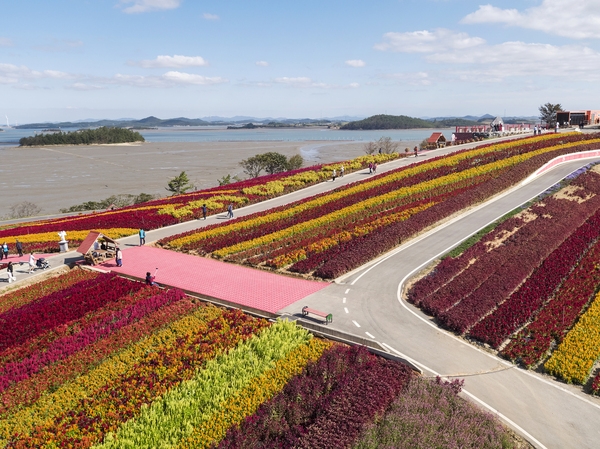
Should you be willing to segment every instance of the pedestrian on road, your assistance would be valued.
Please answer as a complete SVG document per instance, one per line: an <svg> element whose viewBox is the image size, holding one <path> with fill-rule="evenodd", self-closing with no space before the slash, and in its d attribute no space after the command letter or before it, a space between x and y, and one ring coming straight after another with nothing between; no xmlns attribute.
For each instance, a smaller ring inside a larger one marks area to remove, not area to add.
<svg viewBox="0 0 600 449"><path fill-rule="evenodd" d="M537 125L538 124L536 124L533 129L534 135L535 137L537 134L537 129L538 131Z"/></svg>
<svg viewBox="0 0 600 449"><path fill-rule="evenodd" d="M202 211L203 219L206 220L207 213L207 209L206 204L203 204L202 207Z"/></svg>
<svg viewBox="0 0 600 449"><path fill-rule="evenodd" d="M14 281L16 281L16 277L14 275L13 268L13 264L12 262L8 262L7 271L8 279L8 283L10 283Z"/></svg>
<svg viewBox="0 0 600 449"><path fill-rule="evenodd" d="M344 170L344 165L341 165L340 168L340 177L342 178L344 177L344 173L345 169Z"/></svg>
<svg viewBox="0 0 600 449"><path fill-rule="evenodd" d="M233 210L233 205L230 203L227 208L227 214L228 218L232 218L234 217Z"/></svg>
<svg viewBox="0 0 600 449"><path fill-rule="evenodd" d="M415 158L416 157L418 157L418 148L419 147L415 146L413 151L414 151Z"/></svg>
<svg viewBox="0 0 600 449"><path fill-rule="evenodd" d="M146 234L144 229L142 228L140 228L139 232L140 246L141 246L145 244L145 238Z"/></svg>
<svg viewBox="0 0 600 449"><path fill-rule="evenodd" d="M558 120L555 124L555 133L558 133L559 129L559 124Z"/></svg>
<svg viewBox="0 0 600 449"><path fill-rule="evenodd" d="M373 167L372 168L373 174L375 174L377 169L377 163L373 163Z"/></svg>
<svg viewBox="0 0 600 449"><path fill-rule="evenodd" d="M16 241L16 249L20 258L21 257L23 256L23 249L22 244L17 238Z"/></svg>
<svg viewBox="0 0 600 449"><path fill-rule="evenodd" d="M4 244L2 246L2 250L5 259L8 259L9 252L9 248L7 243L5 241Z"/></svg>
<svg viewBox="0 0 600 449"><path fill-rule="evenodd" d="M36 265L36 260L33 254L33 252L31 252L29 256L29 262L28 260L29 270L28 272L29 274L33 273Z"/></svg>
<svg viewBox="0 0 600 449"><path fill-rule="evenodd" d="M122 267L122 252L120 248L118 247L117 246L116 253L116 263L117 267Z"/></svg>
<svg viewBox="0 0 600 449"><path fill-rule="evenodd" d="M373 163L371 162L369 162L369 174L372 174L373 170Z"/></svg>
<svg viewBox="0 0 600 449"><path fill-rule="evenodd" d="M332 182L334 182L336 178L337 175L335 167L332 172Z"/></svg>

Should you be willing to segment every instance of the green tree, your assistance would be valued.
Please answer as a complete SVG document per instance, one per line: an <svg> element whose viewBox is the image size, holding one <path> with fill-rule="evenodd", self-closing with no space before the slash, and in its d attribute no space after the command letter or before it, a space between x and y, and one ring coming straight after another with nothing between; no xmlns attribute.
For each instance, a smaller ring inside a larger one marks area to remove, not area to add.
<svg viewBox="0 0 600 449"><path fill-rule="evenodd" d="M166 190L167 190L173 193L173 195L177 195L182 194L192 188L192 186L189 182L189 179L184 170L180 174L169 181Z"/></svg>
<svg viewBox="0 0 600 449"><path fill-rule="evenodd" d="M546 104L539 106L540 117L541 121L546 122L549 127L553 127L555 125L557 118L557 112L562 111L562 106L559 104L546 103Z"/></svg>
<svg viewBox="0 0 600 449"><path fill-rule="evenodd" d="M259 154L257 155L241 161L240 164L244 171L250 178L254 178L258 177L263 169L263 162Z"/></svg>
<svg viewBox="0 0 600 449"><path fill-rule="evenodd" d="M285 155L275 152L270 152L258 155L263 164L263 168L268 174L272 174L282 172L287 170L288 165L288 161Z"/></svg>
<svg viewBox="0 0 600 449"><path fill-rule="evenodd" d="M303 166L304 162L304 160L301 155L294 155L289 158L287 162L287 170L295 170L299 169Z"/></svg>

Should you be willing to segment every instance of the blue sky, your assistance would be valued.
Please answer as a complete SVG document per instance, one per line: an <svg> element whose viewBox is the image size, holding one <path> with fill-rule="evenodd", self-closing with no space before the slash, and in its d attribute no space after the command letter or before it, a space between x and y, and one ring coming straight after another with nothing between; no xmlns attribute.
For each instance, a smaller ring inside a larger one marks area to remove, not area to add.
<svg viewBox="0 0 600 449"><path fill-rule="evenodd" d="M3 3L0 19L0 118L7 114L12 124L45 121L157 116L162 118L248 115L259 117L318 118L344 115L365 116L381 113L415 116L478 115L537 115L537 107L545 102L560 103L567 109L600 109L600 0L571 1L561 0L482 1L458 0L305 0L301 2L262 0L52 0L21 0Z"/></svg>

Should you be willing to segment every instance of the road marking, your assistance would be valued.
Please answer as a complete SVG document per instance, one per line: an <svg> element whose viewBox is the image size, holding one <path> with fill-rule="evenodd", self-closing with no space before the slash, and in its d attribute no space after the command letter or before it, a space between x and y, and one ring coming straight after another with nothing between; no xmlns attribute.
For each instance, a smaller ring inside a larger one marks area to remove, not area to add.
<svg viewBox="0 0 600 449"><path fill-rule="evenodd" d="M344 307L345 313L349 313L349 312L348 308Z"/></svg>
<svg viewBox="0 0 600 449"><path fill-rule="evenodd" d="M350 290L349 287L347 290L346 288L345 294L348 294Z"/></svg>
<svg viewBox="0 0 600 449"><path fill-rule="evenodd" d="M356 327L360 328L361 327L359 323L354 320L352 320L352 321Z"/></svg>
<svg viewBox="0 0 600 449"><path fill-rule="evenodd" d="M375 338L371 333L367 332L365 332L366 335L373 339L375 339Z"/></svg>
<svg viewBox="0 0 600 449"><path fill-rule="evenodd" d="M399 247L390 251L379 258L367 263L362 266L343 275L336 279L335 282L341 282L350 277L362 271L349 285L354 285L365 275L373 269L390 258L449 226L471 215L505 197L518 191L523 186L518 185L509 190L468 211L461 215L454 218ZM479 231L493 223L505 214L502 214L464 238L454 243L448 248L430 260L431 261L460 244ZM546 187L539 192L520 204L522 205L527 203L548 189ZM587 164L582 165L563 177L563 179Z"/></svg>
<svg viewBox="0 0 600 449"><path fill-rule="evenodd" d="M548 448L509 418L498 411L466 390L462 389L463 393L499 417L519 432L532 443L536 445L540 449L546 449ZM385 343L381 343L384 346L401 357L414 364L422 369L442 378L443 380L450 381L434 370L422 364L400 352Z"/></svg>
<svg viewBox="0 0 600 449"><path fill-rule="evenodd" d="M343 302L345 305L346 301L346 297L343 298Z"/></svg>

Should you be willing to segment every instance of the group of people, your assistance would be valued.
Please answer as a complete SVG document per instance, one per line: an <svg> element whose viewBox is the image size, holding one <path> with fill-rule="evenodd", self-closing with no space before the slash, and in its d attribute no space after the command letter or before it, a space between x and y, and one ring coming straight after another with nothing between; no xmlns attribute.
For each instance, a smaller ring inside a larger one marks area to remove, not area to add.
<svg viewBox="0 0 600 449"><path fill-rule="evenodd" d="M377 168L377 164L373 162L370 162L368 166L369 168L369 174L373 174L376 173Z"/></svg>
<svg viewBox="0 0 600 449"><path fill-rule="evenodd" d="M0 247L0 260L7 259L8 259L9 253L9 247L8 245L5 241ZM23 247L21 242L17 239L15 245L15 247L19 257L23 257Z"/></svg>
<svg viewBox="0 0 600 449"><path fill-rule="evenodd" d="M535 124L533 129L534 133L534 137L536 135L541 135L543 129L541 125L539 125Z"/></svg>

